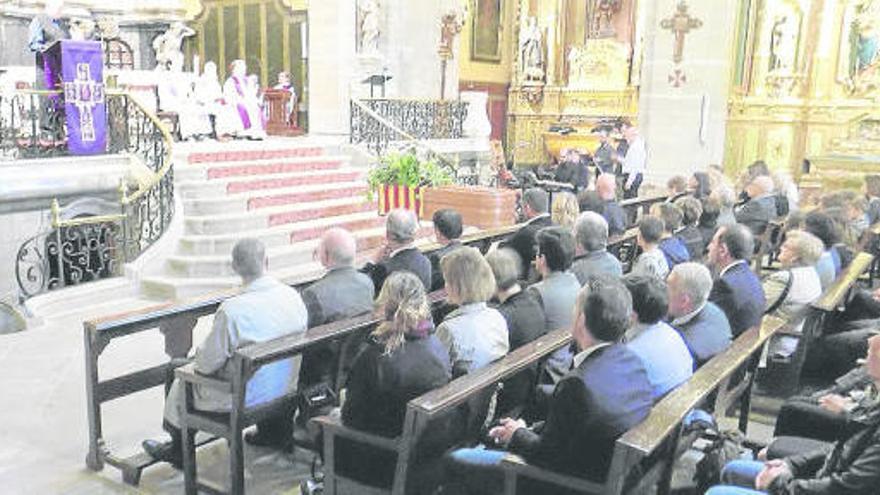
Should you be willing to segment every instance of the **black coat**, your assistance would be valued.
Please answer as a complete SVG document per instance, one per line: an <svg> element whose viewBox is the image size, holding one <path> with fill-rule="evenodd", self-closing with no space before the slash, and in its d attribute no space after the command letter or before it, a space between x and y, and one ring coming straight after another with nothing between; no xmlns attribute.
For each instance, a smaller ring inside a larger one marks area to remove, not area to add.
<svg viewBox="0 0 880 495"><path fill-rule="evenodd" d="M496 307L505 319L508 327L509 349L513 350L536 339L546 333L544 312L541 302L533 291L525 290L510 297L503 303ZM537 363L505 381L499 397L498 406L498 411L504 413L515 407L526 404L530 401L530 397L537 379Z"/></svg>
<svg viewBox="0 0 880 495"><path fill-rule="evenodd" d="M415 247L411 247L399 251L393 256L377 264L372 263L368 263L360 270L372 279L375 289L377 295L380 292L385 280L391 273L402 270L409 271L417 276L422 282L426 290L430 290L432 281L432 270L430 260Z"/></svg>
<svg viewBox="0 0 880 495"><path fill-rule="evenodd" d="M452 240L445 246L429 254L428 257L431 263L432 282L431 284L430 291L434 291L444 287L445 283L440 265L440 260L447 254L463 246L460 240Z"/></svg>
<svg viewBox="0 0 880 495"><path fill-rule="evenodd" d="M535 257L535 251L536 235L539 230L553 225L552 221L549 215L545 215L534 218L528 222L507 240L501 243L500 247L510 248L517 252L521 259L521 266L520 277L524 279L528 277L531 264Z"/></svg>

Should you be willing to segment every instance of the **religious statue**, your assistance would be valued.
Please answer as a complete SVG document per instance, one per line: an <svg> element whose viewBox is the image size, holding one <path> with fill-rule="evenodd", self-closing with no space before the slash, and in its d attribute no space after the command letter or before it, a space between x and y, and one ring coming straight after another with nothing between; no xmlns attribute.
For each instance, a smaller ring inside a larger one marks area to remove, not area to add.
<svg viewBox="0 0 880 495"><path fill-rule="evenodd" d="M257 85L253 78L248 78L246 63L240 59L232 62L230 66L231 75L225 83L223 89L224 99L237 110L242 130L238 134L243 137L250 139L262 139L266 137L264 116L259 99Z"/></svg>
<svg viewBox="0 0 880 495"><path fill-rule="evenodd" d="M769 71L793 71L797 53L797 43L798 31L795 21L791 20L788 16L782 15L775 19L770 34L770 48Z"/></svg>
<svg viewBox="0 0 880 495"><path fill-rule="evenodd" d="M880 31L878 27L880 11L880 2L865 2L857 7L857 13L853 21L850 33L850 75L857 75L873 68L876 72L876 68L880 63Z"/></svg>
<svg viewBox="0 0 880 495"><path fill-rule="evenodd" d="M442 59L448 60L453 58L453 43L456 36L460 33L463 26L463 20L456 11L449 11L441 16L441 33L438 51Z"/></svg>
<svg viewBox="0 0 880 495"><path fill-rule="evenodd" d="M156 37L153 42L152 46L156 54L157 67L173 71L182 70L184 57L182 51L182 45L184 38L196 35L195 31L188 27L183 22L174 22L166 32Z"/></svg>
<svg viewBox="0 0 880 495"><path fill-rule="evenodd" d="M531 16L522 31L519 47L521 66L521 75L524 81L543 81L545 75L544 66L544 59L542 34L537 22L537 18Z"/></svg>
<svg viewBox="0 0 880 495"><path fill-rule="evenodd" d="M590 0L588 8L588 38L601 38L612 37L616 34L612 23L614 15L620 11L622 4L622 0Z"/></svg>
<svg viewBox="0 0 880 495"><path fill-rule="evenodd" d="M379 20L380 12L380 8L377 0L360 0L358 3L360 43L360 52L367 54L374 54L378 52L378 42L380 34L380 24Z"/></svg>

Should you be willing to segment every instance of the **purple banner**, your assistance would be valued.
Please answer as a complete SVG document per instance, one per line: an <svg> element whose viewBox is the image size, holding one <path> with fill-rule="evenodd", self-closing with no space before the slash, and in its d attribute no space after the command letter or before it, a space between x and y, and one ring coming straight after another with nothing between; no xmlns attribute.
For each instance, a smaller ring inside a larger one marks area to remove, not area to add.
<svg viewBox="0 0 880 495"><path fill-rule="evenodd" d="M61 42L62 75L69 153L76 155L98 154L106 152L106 112L103 74L102 43L91 41L73 41L65 40Z"/></svg>

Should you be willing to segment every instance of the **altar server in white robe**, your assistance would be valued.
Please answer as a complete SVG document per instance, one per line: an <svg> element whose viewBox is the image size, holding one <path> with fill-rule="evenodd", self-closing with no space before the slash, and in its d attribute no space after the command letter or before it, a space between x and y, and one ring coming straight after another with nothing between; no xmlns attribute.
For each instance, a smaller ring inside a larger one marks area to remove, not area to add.
<svg viewBox="0 0 880 495"><path fill-rule="evenodd" d="M218 78L217 65L210 61L205 64L202 74L196 84L195 93L195 98L199 105L202 113L214 117L214 130L218 139L225 139L244 130L236 110L224 101L223 89Z"/></svg>
<svg viewBox="0 0 880 495"><path fill-rule="evenodd" d="M225 100L237 111L243 129L238 135L252 139L263 139L266 135L263 124L263 117L258 98L254 95L253 91L249 90L246 71L246 63L242 60L234 60L230 66L231 75L224 84L223 91Z"/></svg>

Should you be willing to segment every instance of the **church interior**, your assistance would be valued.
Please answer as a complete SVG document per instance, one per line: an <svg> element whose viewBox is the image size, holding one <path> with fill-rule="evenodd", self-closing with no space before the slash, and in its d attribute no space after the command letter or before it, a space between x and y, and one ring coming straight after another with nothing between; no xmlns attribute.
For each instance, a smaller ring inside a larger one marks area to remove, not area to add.
<svg viewBox="0 0 880 495"><path fill-rule="evenodd" d="M880 287L874 284L880 274L880 0L0 0L0 397L0 492L28 494L157 493L306 494L880 494Z"/></svg>

